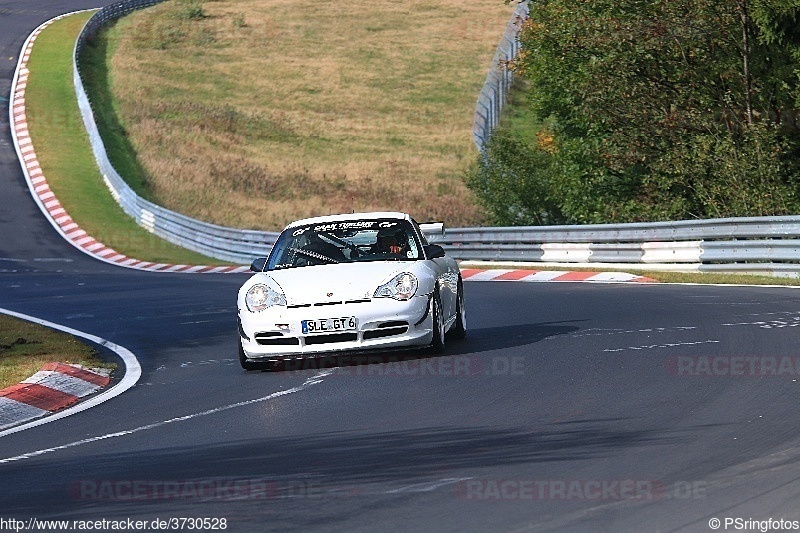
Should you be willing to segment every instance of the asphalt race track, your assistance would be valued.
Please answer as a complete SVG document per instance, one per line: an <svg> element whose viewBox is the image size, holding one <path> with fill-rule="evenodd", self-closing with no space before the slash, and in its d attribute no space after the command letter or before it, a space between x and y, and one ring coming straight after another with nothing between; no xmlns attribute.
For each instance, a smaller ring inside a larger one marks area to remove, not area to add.
<svg viewBox="0 0 800 533"><path fill-rule="evenodd" d="M800 394L800 291L787 288L505 282L465 283L470 333L439 358L404 353L366 360L322 361L319 367L272 373L242 371L236 359L235 293L245 276L144 273L111 266L87 257L62 241L31 200L11 144L6 111L0 119L0 306L106 338L133 351L142 364L142 378L132 390L94 408L57 421L0 438L0 529L10 520L149 521L189 518L210 518L205 526L232 531L296 530L345 531L711 531L710 519L756 520L800 520L800 428L797 405ZM4 107L18 50L30 30L54 15L98 3L54 1L42 5L18 1L0 3L1 93Z"/></svg>

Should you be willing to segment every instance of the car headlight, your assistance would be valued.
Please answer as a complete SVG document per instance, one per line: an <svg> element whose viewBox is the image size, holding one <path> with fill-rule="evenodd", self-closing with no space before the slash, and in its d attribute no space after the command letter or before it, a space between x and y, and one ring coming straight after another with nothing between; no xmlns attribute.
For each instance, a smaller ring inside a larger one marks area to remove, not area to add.
<svg viewBox="0 0 800 533"><path fill-rule="evenodd" d="M405 272L397 275L388 282L377 288L373 297L388 297L402 301L407 300L414 296L418 287L418 280L413 274Z"/></svg>
<svg viewBox="0 0 800 533"><path fill-rule="evenodd" d="M249 311L254 312L259 312L275 305L286 305L286 299L284 294L276 291L267 285L261 284L256 284L247 291L245 298L245 302Z"/></svg>

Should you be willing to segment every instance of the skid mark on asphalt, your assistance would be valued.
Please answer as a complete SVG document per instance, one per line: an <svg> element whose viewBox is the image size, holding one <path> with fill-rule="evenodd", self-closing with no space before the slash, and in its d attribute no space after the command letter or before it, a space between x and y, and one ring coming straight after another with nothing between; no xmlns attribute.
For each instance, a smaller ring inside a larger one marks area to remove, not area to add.
<svg viewBox="0 0 800 533"><path fill-rule="evenodd" d="M431 482L425 482L409 485L396 489L384 491L384 494L411 493L431 492L440 488L446 486L473 479L472 477L465 477L461 478L446 478Z"/></svg>
<svg viewBox="0 0 800 533"><path fill-rule="evenodd" d="M763 329L774 329L792 327L800 326L800 319L796 319L792 321L780 321L782 320L766 321L745 322L737 323L727 323L721 325L725 326L756 326Z"/></svg>
<svg viewBox="0 0 800 533"><path fill-rule="evenodd" d="M757 317L776 317L766 320L760 320L729 323L723 323L722 326L756 326L763 329L774 329L800 326L800 312L796 311L785 311L783 312L760 313L745 315L742 316Z"/></svg>
<svg viewBox="0 0 800 533"><path fill-rule="evenodd" d="M179 378L163 377L171 371L186 369L192 369L213 366L238 366L240 360L232 358L228 359L212 359L197 361L186 361L182 362L176 366L172 366L165 364L159 366L153 371L160 373L159 376L166 381L154 381L140 382L137 386L158 386L162 385L173 386L176 380L183 381Z"/></svg>
<svg viewBox="0 0 800 533"><path fill-rule="evenodd" d="M126 436L175 423L215 414L236 408L263 402L293 393L300 392L312 386L323 382L323 378L331 374L333 369L321 371L308 379L300 385L286 390L275 392L265 396L203 411L141 426L131 429L88 438L57 446L38 450L11 457L0 459L0 465L32 458L46 454L76 447L104 440Z"/></svg>
<svg viewBox="0 0 800 533"><path fill-rule="evenodd" d="M196 361L198 362L191 361L187 361L180 364L180 368L184 368L196 366L219 365L233 365L239 361L236 359L209 359L211 360ZM159 370L164 368L162 365Z"/></svg>
<svg viewBox="0 0 800 533"><path fill-rule="evenodd" d="M593 328L585 330L581 333L569 335L571 337L576 338L594 336L604 336L625 334L656 333L681 332L698 329L694 326L678 326L674 327L664 327L624 330L626 329L607 329Z"/></svg>
<svg viewBox="0 0 800 533"><path fill-rule="evenodd" d="M693 346L707 344L719 343L722 341L716 340L705 340L703 341L669 343L648 345L636 346L631 346L623 348L611 349L604 349L603 352L619 352L627 350L646 350L670 348L685 346Z"/></svg>
<svg viewBox="0 0 800 533"><path fill-rule="evenodd" d="M230 358L224 359L211 359L199 361L184 361L177 366L180 368L189 368L202 366L221 365L227 366L231 365L238 364L238 359ZM164 363L155 369L156 372L169 370L172 368Z"/></svg>
<svg viewBox="0 0 800 533"><path fill-rule="evenodd" d="M771 316L779 316L783 315L796 316L800 316L800 311L777 311L773 312L751 313L740 315L733 315L736 316L754 317Z"/></svg>

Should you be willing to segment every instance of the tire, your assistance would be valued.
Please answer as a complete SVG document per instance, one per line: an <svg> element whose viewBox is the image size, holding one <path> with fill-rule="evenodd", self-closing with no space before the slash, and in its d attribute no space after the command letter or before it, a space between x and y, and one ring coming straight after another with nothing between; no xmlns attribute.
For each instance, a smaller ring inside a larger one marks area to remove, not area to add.
<svg viewBox="0 0 800 533"><path fill-rule="evenodd" d="M445 350L445 341L444 320L442 308L437 287L432 298L432 304L433 308L431 313L433 322L433 335L431 343L429 347L430 352L434 354L442 354Z"/></svg>
<svg viewBox="0 0 800 533"><path fill-rule="evenodd" d="M466 337L467 330L466 313L464 302L463 285L460 275L458 279L457 291L456 320L449 333L454 339L462 339Z"/></svg>

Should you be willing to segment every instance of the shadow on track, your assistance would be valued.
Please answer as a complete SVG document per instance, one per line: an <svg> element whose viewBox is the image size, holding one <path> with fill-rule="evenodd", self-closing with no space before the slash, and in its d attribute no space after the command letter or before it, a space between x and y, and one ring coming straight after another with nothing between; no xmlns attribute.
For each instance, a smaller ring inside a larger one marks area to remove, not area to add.
<svg viewBox="0 0 800 533"><path fill-rule="evenodd" d="M478 356L484 352L513 349L531 345L550 337L574 333L581 328L564 324L559 322L548 322L544 323L514 325L476 329L471 329L465 339L448 339L445 354L432 354L424 349L408 349L351 354L329 355L297 361L287 361L276 365L274 370L288 372L383 364L458 356Z"/></svg>

